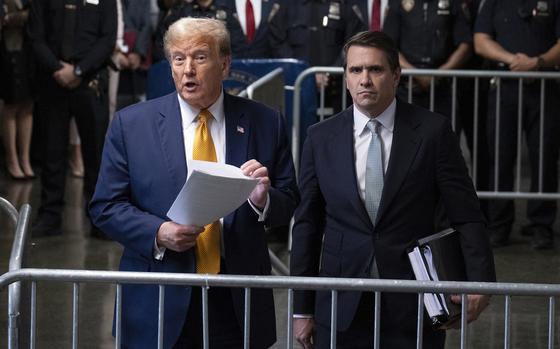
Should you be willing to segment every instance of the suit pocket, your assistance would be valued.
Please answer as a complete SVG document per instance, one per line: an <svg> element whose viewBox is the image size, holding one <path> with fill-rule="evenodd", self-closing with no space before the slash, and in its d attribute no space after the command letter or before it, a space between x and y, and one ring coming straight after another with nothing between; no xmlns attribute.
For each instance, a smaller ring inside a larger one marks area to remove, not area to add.
<svg viewBox="0 0 560 349"><path fill-rule="evenodd" d="M322 253L321 256L321 261L320 276L339 276L341 273L341 261L340 252L342 248L342 233L335 231L327 231L324 236Z"/></svg>

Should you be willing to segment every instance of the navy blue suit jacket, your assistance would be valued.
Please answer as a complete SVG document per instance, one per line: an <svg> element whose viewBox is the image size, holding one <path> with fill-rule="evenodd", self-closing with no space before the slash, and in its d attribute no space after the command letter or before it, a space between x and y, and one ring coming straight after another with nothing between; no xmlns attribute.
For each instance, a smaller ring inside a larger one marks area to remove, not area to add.
<svg viewBox="0 0 560 349"><path fill-rule="evenodd" d="M420 238L435 233L434 223L438 204L442 203L449 221L461 234L461 245L465 260L469 280L495 281L495 274L492 253L477 198L456 138L446 118L398 100L396 111L391 152L379 209L375 224L371 222L359 193L356 176L353 134L353 111L352 107L331 118L308 129L308 135L303 149L299 182L302 200L295 214L291 261L291 275L368 278L374 252L381 279L415 279L407 255L407 248ZM416 339L417 295L383 293L381 297L381 348L414 348ZM330 292L295 292L294 311L300 314L314 314L318 323L330 328ZM354 318L361 296L359 292L346 291L338 293L338 330L346 330ZM436 348L442 341L443 331L435 332L425 325L424 348Z"/></svg>
<svg viewBox="0 0 560 349"><path fill-rule="evenodd" d="M190 273L195 272L194 249L181 253L167 250L161 262L153 258L155 236L161 224L168 220L166 213L185 182L187 172L180 112L177 92L159 98L131 106L117 113L107 135L97 187L90 205L90 214L94 224L125 247L119 270ZM269 211L265 222L259 222L254 211L247 202L223 219L223 241L226 269L228 274L268 275L271 270L264 230L265 226L287 225L299 200L292 159L281 114L259 103L225 94L224 101L226 128L226 163L239 166L250 159L255 159L267 167L271 181ZM158 289L157 285L123 285L122 325L123 345L134 348L156 348ZM252 290L251 343L256 348L268 348L275 340L275 322L274 305L271 290ZM188 309L191 291L189 287L167 286L165 294L164 348L172 347L180 334ZM241 328L243 323L243 290L232 289L235 309Z"/></svg>

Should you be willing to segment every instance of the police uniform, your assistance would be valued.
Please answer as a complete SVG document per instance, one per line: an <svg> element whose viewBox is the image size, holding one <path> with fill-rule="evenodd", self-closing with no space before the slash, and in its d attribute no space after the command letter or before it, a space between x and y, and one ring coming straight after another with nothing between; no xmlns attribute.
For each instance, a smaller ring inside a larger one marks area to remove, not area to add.
<svg viewBox="0 0 560 349"><path fill-rule="evenodd" d="M236 27L232 22L235 21L232 10L230 8L217 3L213 2L207 7L200 6L197 1L189 2L182 1L172 7L167 15L158 24L155 32L154 47L155 45L153 56L154 62L165 59L163 40L165 34L170 25L176 21L184 17L213 18L224 21L226 26L230 31L231 45L232 51L237 50L244 44L244 36L239 26Z"/></svg>
<svg viewBox="0 0 560 349"><path fill-rule="evenodd" d="M474 33L483 33L487 35L509 53L523 53L530 57L539 57L557 44L560 37L560 0L487 0L480 6ZM545 97L543 151L543 169L539 172L540 124L540 81L526 80L523 86L523 115L522 124L528 146L531 171L531 191L535 192L539 191L538 175L542 174L542 191L556 193L558 188L558 156L560 121L557 114L560 109L559 89L557 81L547 80L545 84ZM489 95L488 116L488 137L491 148L490 153L491 162L490 187L502 191L512 191L514 178L513 171L516 161L518 97L518 79L501 79L500 143L498 151L499 157L498 176L499 184L497 188L494 179L495 171L494 167L495 153L494 144L496 125L496 88L492 87ZM527 213L530 224L522 231L533 235L533 248L552 248L552 228L556 215L556 201L528 200ZM493 245L498 246L507 243L514 219L514 203L510 200L494 200L489 202L489 223ZM508 69L507 63L493 62L491 69Z"/></svg>
<svg viewBox="0 0 560 349"><path fill-rule="evenodd" d="M311 66L342 66L341 52L345 42L354 34L367 29L354 12L349 2L344 0L329 1L325 0L287 0L270 23L270 36L272 49L276 58L293 58L306 61ZM337 78L330 81L326 91L326 100L333 108L335 113L341 109L341 102L342 80Z"/></svg>
<svg viewBox="0 0 560 349"><path fill-rule="evenodd" d="M446 62L460 44L472 42L472 35L466 18L460 4L460 0L390 0L389 9L385 21L383 31L393 38L401 54L415 67L421 69L437 69ZM450 116L451 112L451 92L448 79L436 79L435 104L435 111ZM427 108L429 104L429 91L421 90L415 86L413 90L413 102ZM397 95L404 100L408 100L408 88L407 79L402 79Z"/></svg>
<svg viewBox="0 0 560 349"><path fill-rule="evenodd" d="M31 7L28 31L38 70L36 81L38 88L36 105L41 122L43 160L41 176L41 205L39 209L38 219L31 233L35 236L61 234L61 215L63 209L69 135L69 122L71 117L75 118L82 144L82 153L85 167L84 192L86 200L92 195L95 185L99 169L102 147L108 119L107 76L106 63L110 57L116 41L117 18L115 0L43 0L31 2ZM81 78L80 85L72 89L63 87L57 83L53 77L53 73L62 68L61 60L74 66L74 76Z"/></svg>

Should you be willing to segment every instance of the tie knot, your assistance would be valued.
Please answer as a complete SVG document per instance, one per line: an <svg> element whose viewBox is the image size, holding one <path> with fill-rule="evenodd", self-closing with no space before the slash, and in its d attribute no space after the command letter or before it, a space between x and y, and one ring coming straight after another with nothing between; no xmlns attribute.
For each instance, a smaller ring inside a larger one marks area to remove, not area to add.
<svg viewBox="0 0 560 349"><path fill-rule="evenodd" d="M379 127L380 123L376 120L374 119L372 119L368 121L367 126L370 131L374 134L378 134Z"/></svg>
<svg viewBox="0 0 560 349"><path fill-rule="evenodd" d="M199 122L201 123L208 124L209 122L213 117L213 115L206 109L202 109L199 114L198 116L199 118Z"/></svg>

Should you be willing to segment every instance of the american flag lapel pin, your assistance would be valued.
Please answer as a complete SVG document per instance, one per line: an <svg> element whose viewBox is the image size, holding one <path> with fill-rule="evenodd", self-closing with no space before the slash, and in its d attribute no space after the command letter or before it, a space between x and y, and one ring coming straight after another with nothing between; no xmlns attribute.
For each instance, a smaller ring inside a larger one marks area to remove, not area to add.
<svg viewBox="0 0 560 349"><path fill-rule="evenodd" d="M237 128L237 132L240 133L244 134L244 132L245 132L243 127L238 125Z"/></svg>

